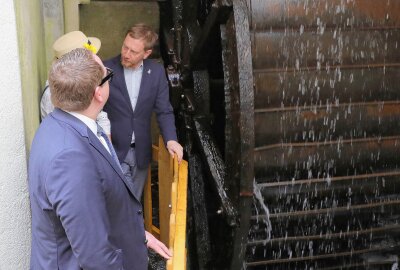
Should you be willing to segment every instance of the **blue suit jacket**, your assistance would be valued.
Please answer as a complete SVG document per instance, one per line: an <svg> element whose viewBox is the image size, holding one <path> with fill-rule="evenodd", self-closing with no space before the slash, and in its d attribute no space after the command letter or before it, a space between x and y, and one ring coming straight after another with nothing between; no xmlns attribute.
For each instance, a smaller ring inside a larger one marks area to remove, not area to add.
<svg viewBox="0 0 400 270"><path fill-rule="evenodd" d="M145 238L141 204L133 195L118 165L97 138L83 122L69 114L57 109L41 123L32 145L29 162L29 187L32 216L32 234L31 269L45 270L64 269L68 270L83 269L127 269L147 270L147 248L144 242Z"/></svg>
<svg viewBox="0 0 400 270"><path fill-rule="evenodd" d="M134 131L135 135L135 148L137 164L139 168L146 168L151 160L151 117L153 110L156 114L159 127L165 143L170 140L177 140L173 110L169 100L169 90L165 72L163 66L153 60L145 59L143 62L143 73L137 102L134 112L131 105L122 67L119 55L104 62L104 65L114 70L114 76L110 86L110 95L104 109L108 114L111 124L111 137L119 159L121 162L125 159L131 143L132 132Z"/></svg>

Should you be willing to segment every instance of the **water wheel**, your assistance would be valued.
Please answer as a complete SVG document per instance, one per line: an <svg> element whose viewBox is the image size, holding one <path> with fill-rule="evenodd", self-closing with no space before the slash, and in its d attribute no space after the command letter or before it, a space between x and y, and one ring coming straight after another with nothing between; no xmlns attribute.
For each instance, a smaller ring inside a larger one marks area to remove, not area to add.
<svg viewBox="0 0 400 270"><path fill-rule="evenodd" d="M398 81L400 73L400 1L352 0L255 0L172 1L161 2L161 24L164 28L165 55L169 56L169 76L172 88L172 95L179 118L181 139L185 144L190 166L191 188L190 238L191 266L196 269L387 269L396 265L399 252L400 159L398 154L400 146L400 89Z"/></svg>

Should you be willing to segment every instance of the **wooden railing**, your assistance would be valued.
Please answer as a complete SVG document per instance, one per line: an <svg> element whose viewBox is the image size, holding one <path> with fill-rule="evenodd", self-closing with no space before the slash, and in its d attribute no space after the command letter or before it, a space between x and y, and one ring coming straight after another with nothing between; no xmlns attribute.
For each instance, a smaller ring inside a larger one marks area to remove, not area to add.
<svg viewBox="0 0 400 270"><path fill-rule="evenodd" d="M144 193L144 209L145 227L147 231L151 233L167 245L173 251L173 258L167 261L167 270L182 270L186 269L186 225L187 193L188 164L184 159L178 164L177 158L172 158L167 150L161 137L159 137L159 147L153 145L152 157L154 161L158 163L158 190L159 228L153 224L153 203L151 181L151 169L149 169L148 179L145 186Z"/></svg>

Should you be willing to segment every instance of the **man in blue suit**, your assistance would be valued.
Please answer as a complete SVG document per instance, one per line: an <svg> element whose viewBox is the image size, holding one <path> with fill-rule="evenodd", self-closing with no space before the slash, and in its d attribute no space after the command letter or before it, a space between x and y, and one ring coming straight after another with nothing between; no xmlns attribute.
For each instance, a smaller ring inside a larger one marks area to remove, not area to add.
<svg viewBox="0 0 400 270"><path fill-rule="evenodd" d="M65 269L69 270L86 269L129 269L146 270L148 262L146 242L149 247L163 245L152 237L147 242L143 224L142 207L139 201L133 194L132 188L123 175L114 150L103 130L96 125L95 119L106 102L109 95L108 81L112 78L113 71L105 68L99 58L88 50L82 48L73 50L54 62L50 71L49 80L52 93L52 101L56 108L41 124L33 140L29 162L29 188L32 216L31 270L44 270Z"/></svg>
<svg viewBox="0 0 400 270"><path fill-rule="evenodd" d="M104 62L106 66L114 69L114 79L110 84L110 96L104 108L108 115L111 125L111 133L112 141L118 155L123 170L128 179L132 179L134 192L137 198L141 198L147 174L147 170L151 159L151 117L153 110L156 114L159 127L167 148L171 155L176 154L180 162L184 153L182 147L177 141L173 110L169 100L169 90L164 67L155 61L147 59L152 52L153 47L159 37L149 26L142 24L136 24L128 30L121 49L121 54Z"/></svg>

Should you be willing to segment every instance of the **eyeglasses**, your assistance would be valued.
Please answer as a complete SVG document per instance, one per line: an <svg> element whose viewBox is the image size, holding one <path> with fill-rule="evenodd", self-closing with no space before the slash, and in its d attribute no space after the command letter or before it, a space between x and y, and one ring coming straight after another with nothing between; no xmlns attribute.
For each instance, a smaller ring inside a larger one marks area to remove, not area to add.
<svg viewBox="0 0 400 270"><path fill-rule="evenodd" d="M101 86L106 82L107 82L109 79L111 83L113 77L113 73L114 74L112 69L111 69L107 67L106 66L107 74L101 81L99 85L100 86Z"/></svg>

